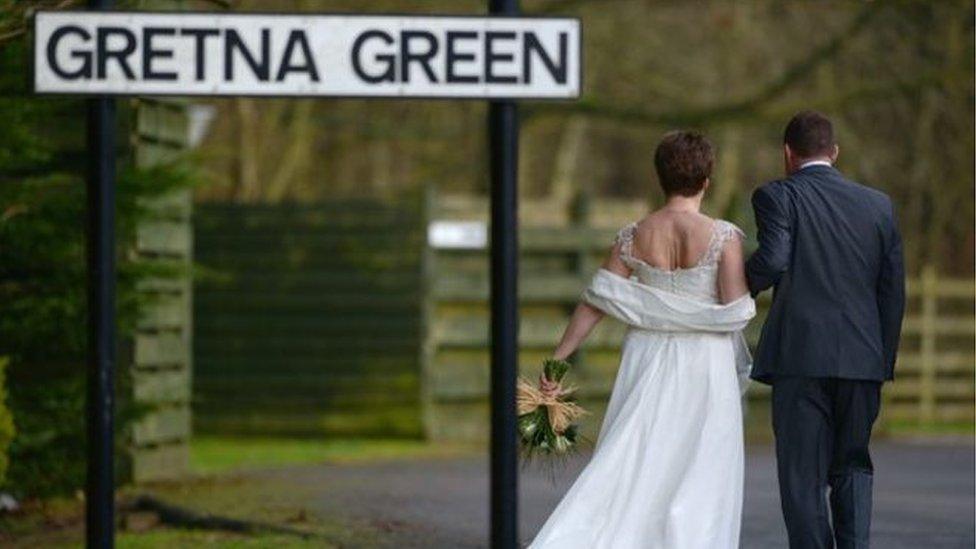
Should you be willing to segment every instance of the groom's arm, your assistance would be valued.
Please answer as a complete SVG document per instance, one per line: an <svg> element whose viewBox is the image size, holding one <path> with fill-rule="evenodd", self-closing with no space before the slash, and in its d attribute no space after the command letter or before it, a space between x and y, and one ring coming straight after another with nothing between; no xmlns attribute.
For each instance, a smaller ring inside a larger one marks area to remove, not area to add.
<svg viewBox="0 0 976 549"><path fill-rule="evenodd" d="M746 272L750 293L754 297L762 291L776 284L788 267L791 253L791 235L788 209L771 184L767 184L756 190L751 198L758 230L759 246L746 263Z"/></svg>
<svg viewBox="0 0 976 549"><path fill-rule="evenodd" d="M885 250L879 275L877 300L881 324L883 349L888 379L893 379L895 361L899 344L902 323L905 306L905 277L901 235L898 229L896 220L892 211L890 218L890 227L885 244Z"/></svg>

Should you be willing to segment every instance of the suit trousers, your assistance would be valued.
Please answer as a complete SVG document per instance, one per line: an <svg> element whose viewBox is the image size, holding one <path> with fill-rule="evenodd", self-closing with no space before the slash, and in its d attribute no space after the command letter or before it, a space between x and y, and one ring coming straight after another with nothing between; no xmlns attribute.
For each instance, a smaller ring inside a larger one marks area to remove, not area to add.
<svg viewBox="0 0 976 549"><path fill-rule="evenodd" d="M791 549L828 549L836 546L840 549L860 549L869 547L873 468L869 452L870 435L879 410L881 382L832 378L778 376L773 380L772 397L772 412L781 503Z"/></svg>

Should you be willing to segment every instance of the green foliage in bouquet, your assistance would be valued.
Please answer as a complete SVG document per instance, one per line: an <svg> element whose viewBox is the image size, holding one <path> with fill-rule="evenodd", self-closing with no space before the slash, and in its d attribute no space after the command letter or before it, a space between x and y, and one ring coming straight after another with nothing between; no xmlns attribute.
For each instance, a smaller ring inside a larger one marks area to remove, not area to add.
<svg viewBox="0 0 976 549"><path fill-rule="evenodd" d="M570 364L564 360L546 359L543 366L543 372L545 379L556 385L556 389L548 393L543 391L524 379L519 379L517 400L519 416L517 422L518 435L523 456L529 459L537 456L548 457L566 456L576 450L580 438L576 421L587 412L575 402L574 387L563 388L562 383L570 368Z"/></svg>

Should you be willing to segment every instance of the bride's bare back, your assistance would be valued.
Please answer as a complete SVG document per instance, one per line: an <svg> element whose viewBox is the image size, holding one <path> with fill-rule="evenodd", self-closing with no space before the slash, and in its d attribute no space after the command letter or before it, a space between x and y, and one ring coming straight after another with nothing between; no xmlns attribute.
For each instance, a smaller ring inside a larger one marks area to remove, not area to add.
<svg viewBox="0 0 976 549"><path fill-rule="evenodd" d="M619 242L612 250L605 267L622 275L629 275L635 259L653 269L663 272L672 272L695 269L709 253L717 228L717 221L698 212L662 209L651 213L633 226L632 238L626 251L631 259L631 265L621 255L621 246ZM736 236L726 240L717 259L718 269L715 278L719 300L727 304L747 293L741 240Z"/></svg>
<svg viewBox="0 0 976 549"><path fill-rule="evenodd" d="M658 210L648 215L637 224L632 254L654 268L670 271L695 267L707 250L712 238L715 221L705 215L694 212L676 212L664 210Z"/></svg>

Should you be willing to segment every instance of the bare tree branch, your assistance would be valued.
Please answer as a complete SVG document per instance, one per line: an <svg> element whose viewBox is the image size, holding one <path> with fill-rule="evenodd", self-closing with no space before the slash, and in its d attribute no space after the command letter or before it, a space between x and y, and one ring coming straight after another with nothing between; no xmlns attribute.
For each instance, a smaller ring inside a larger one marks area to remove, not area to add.
<svg viewBox="0 0 976 549"><path fill-rule="evenodd" d="M575 113L629 124L648 125L695 126L706 122L712 123L757 116L762 107L780 96L822 63L834 57L848 41L858 35L878 11L881 3L873 2L866 5L853 19L850 24L798 62L791 66L778 78L748 98L710 107L654 112L638 106L620 106L599 98L585 97L575 103L537 105L527 109L527 119L534 116L561 115Z"/></svg>

